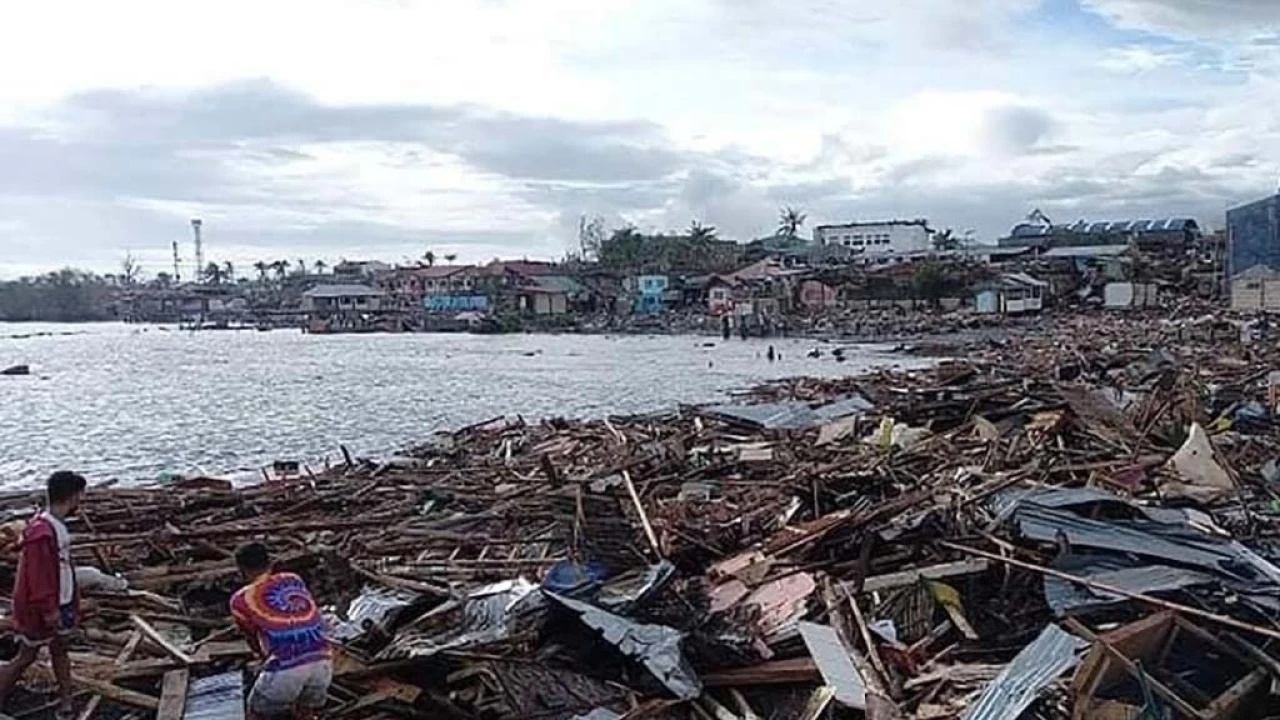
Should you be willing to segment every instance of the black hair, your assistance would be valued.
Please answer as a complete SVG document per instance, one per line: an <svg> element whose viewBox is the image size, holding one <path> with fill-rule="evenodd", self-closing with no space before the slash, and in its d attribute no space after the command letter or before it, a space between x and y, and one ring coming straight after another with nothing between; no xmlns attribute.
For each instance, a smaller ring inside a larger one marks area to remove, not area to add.
<svg viewBox="0 0 1280 720"><path fill-rule="evenodd" d="M270 557L266 546L258 542L252 542L241 546L236 550L235 557L238 567L246 572L255 573L268 570L270 566Z"/></svg>
<svg viewBox="0 0 1280 720"><path fill-rule="evenodd" d="M47 491L49 504L59 504L86 490L87 482L83 476L71 471L62 470L53 473L47 480Z"/></svg>

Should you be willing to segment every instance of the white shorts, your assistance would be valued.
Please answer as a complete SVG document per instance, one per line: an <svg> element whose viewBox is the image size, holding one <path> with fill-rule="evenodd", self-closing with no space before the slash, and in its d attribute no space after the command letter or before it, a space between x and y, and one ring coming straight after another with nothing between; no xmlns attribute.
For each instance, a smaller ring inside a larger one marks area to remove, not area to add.
<svg viewBox="0 0 1280 720"><path fill-rule="evenodd" d="M275 672L262 671L259 675L250 692L248 703L250 711L261 717L289 716L296 707L309 710L320 710L325 704L333 672L331 660L322 660Z"/></svg>

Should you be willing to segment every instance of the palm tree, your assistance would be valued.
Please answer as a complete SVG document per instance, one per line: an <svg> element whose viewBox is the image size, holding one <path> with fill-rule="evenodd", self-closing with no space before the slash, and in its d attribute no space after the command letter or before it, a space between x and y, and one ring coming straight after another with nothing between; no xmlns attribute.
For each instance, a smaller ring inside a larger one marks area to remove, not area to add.
<svg viewBox="0 0 1280 720"><path fill-rule="evenodd" d="M695 219L691 223L688 234L689 240L695 242L711 240L715 238L716 228L713 226L705 226Z"/></svg>
<svg viewBox="0 0 1280 720"><path fill-rule="evenodd" d="M172 283L172 276L169 272L157 272L155 280L157 285L162 288L169 288Z"/></svg>
<svg viewBox="0 0 1280 720"><path fill-rule="evenodd" d="M807 215L796 208L789 206L780 209L779 226L777 230L777 235L784 237L793 238L797 237L799 231L807 219Z"/></svg>
<svg viewBox="0 0 1280 720"><path fill-rule="evenodd" d="M436 256L434 252L428 249L423 255L423 259L430 268L435 265Z"/></svg>
<svg viewBox="0 0 1280 720"><path fill-rule="evenodd" d="M275 274L278 280L282 280L285 276L291 264L286 260L277 260L270 263L270 267Z"/></svg>
<svg viewBox="0 0 1280 720"><path fill-rule="evenodd" d="M128 287L135 284L140 273L139 265L132 253L127 253L121 262L122 273L119 276L120 282Z"/></svg>
<svg viewBox="0 0 1280 720"><path fill-rule="evenodd" d="M458 256L456 253L450 253L443 256L444 261L449 264L453 263L457 260Z"/></svg>
<svg viewBox="0 0 1280 720"><path fill-rule="evenodd" d="M224 278L222 267L218 263L210 261L202 273L204 281L210 284L215 285L221 285Z"/></svg>
<svg viewBox="0 0 1280 720"><path fill-rule="evenodd" d="M933 240L934 249L938 251L950 251L958 249L961 243L960 238L954 236L952 228L948 228L943 231L936 233Z"/></svg>
<svg viewBox="0 0 1280 720"><path fill-rule="evenodd" d="M228 260L223 263L223 270L226 280L230 283L235 283L235 274L233 262Z"/></svg>
<svg viewBox="0 0 1280 720"><path fill-rule="evenodd" d="M324 274L325 270L328 266L326 262L321 259L317 259L313 264L314 269L316 274L320 275Z"/></svg>
<svg viewBox="0 0 1280 720"><path fill-rule="evenodd" d="M271 265L263 261L259 260L252 265L259 274L259 280L265 283L268 269L270 269Z"/></svg>

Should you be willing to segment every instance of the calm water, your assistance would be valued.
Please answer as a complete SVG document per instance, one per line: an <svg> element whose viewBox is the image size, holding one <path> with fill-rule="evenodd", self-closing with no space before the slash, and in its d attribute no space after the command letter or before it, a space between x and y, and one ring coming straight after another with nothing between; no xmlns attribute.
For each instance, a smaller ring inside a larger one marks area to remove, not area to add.
<svg viewBox="0 0 1280 720"><path fill-rule="evenodd" d="M805 357L812 341L774 340L784 359L771 365L762 358L767 342L711 339L673 337L394 335L307 336L294 331L193 333L122 325L37 325L0 323L0 368L27 362L34 372L30 377L0 377L0 487L33 484L54 468L67 467L90 473L94 480L148 481L166 471L232 474L255 469L276 459L337 460L339 442L360 454L385 454L423 439L435 430L452 429L508 412L538 418L555 415L588 417L655 410L678 403L717 400L727 391L782 376L849 374L871 366L912 362L872 349L858 350L847 363Z"/></svg>

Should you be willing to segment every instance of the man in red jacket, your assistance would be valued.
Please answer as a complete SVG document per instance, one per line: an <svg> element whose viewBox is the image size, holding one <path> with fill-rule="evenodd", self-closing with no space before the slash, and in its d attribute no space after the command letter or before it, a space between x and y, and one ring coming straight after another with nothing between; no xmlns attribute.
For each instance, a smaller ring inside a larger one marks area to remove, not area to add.
<svg viewBox="0 0 1280 720"><path fill-rule="evenodd" d="M47 482L47 509L36 515L28 524L23 534L13 601L13 625L21 644L18 655L0 670L0 710L19 678L37 657L40 647L47 645L58 684L60 701L58 717L74 715L69 659L66 640L78 623L78 596L71 557L70 536L64 523L78 508L87 485L85 478L73 472L59 471L50 476Z"/></svg>

